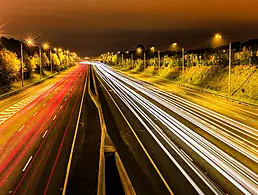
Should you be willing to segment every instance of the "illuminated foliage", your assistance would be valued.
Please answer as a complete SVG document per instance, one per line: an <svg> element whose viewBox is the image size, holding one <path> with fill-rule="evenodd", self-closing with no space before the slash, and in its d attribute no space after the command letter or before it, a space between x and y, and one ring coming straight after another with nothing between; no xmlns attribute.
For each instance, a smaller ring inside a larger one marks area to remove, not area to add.
<svg viewBox="0 0 258 195"><path fill-rule="evenodd" d="M21 63L16 54L5 49L1 49L3 50L0 50L0 85L7 89L11 86L9 85L18 78L20 69L21 67Z"/></svg>

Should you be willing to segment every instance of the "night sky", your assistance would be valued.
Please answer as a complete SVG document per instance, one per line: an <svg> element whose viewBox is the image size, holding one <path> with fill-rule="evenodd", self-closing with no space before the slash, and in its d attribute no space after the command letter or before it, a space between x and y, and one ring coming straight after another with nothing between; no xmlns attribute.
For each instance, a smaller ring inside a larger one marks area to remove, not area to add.
<svg viewBox="0 0 258 195"><path fill-rule="evenodd" d="M55 44L77 52L82 56L97 55L109 51L127 50L135 47L138 43L142 43L147 46L154 46L162 50L166 50L171 43L176 42L187 49L192 49L202 47L209 44L214 33L219 32L232 35L233 41L244 41L253 38L258 38L258 0L1 0L0 7L0 23L11 21L1 29L4 33L21 40L21 34L29 32L42 35Z"/></svg>

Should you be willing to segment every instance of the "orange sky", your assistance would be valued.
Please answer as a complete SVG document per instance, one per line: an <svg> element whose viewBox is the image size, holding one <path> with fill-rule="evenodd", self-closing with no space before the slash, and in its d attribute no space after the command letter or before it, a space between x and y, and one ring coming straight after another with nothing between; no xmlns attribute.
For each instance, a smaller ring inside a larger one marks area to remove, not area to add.
<svg viewBox="0 0 258 195"><path fill-rule="evenodd" d="M145 40L146 34L153 35L161 33L168 34L175 32L175 34L184 34L188 36L193 32L196 34L201 31L210 32L215 30L225 32L236 33L235 37L238 39L246 39L254 37L258 30L258 0L215 0L160 0L158 1L152 0L54 0L1 0L0 13L0 22L11 20L9 24L3 28L5 32L18 38L20 33L29 30L36 33L43 32L49 39L54 40L60 44L65 41L75 49L76 43L80 44L85 32L84 44L87 44L87 39L92 46L94 38L95 45L99 38L103 39L101 44L105 44L103 49L94 47L94 51L87 51L90 53L97 53L109 47L111 49L117 47L128 47L136 41L146 42L148 45L151 40ZM67 41L68 36L74 36L74 40L72 44ZM174 37L182 42L186 41L183 36ZM116 43L112 48L109 41L111 38ZM242 33L243 28L249 31L250 34ZM133 33L140 34L133 40ZM199 38L200 45L203 42L201 34ZM197 46L194 43L192 47ZM168 42L172 40L168 38ZM165 39L161 41L165 43ZM122 45L118 45L122 41ZM124 38L126 43L123 43ZM125 35L123 38L122 33Z"/></svg>

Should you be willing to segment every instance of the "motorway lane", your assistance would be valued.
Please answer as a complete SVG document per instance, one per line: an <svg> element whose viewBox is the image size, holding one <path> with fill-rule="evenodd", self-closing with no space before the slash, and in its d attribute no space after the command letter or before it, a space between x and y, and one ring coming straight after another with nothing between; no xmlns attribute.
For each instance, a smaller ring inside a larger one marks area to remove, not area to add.
<svg viewBox="0 0 258 195"><path fill-rule="evenodd" d="M174 112L190 121L200 128L205 128L199 124L199 120L191 121L193 117L189 118L184 115L195 111L189 109L189 102L185 103L184 99L180 104L178 98L171 98L171 94L164 94L160 91L150 90L145 88L130 80L107 69L102 66L95 66L98 72L109 86L127 105L135 114L143 117L139 117L143 124L146 124L146 118L147 118L152 127L157 130L159 126L166 126L170 130L173 129L174 135L167 136L160 131L156 131L160 133L164 140L160 139L156 140L161 142L175 136L180 138L187 145L210 164L214 168L232 182L238 189L233 189L232 185L223 186L223 178L220 183L222 189L226 192L240 193L239 190L243 191L245 193L256 193L257 181L257 175L246 167L223 152L207 141L179 122L162 111L154 104L150 101L144 99L143 94L153 100L153 99L162 105L170 109ZM215 117L217 121L217 128L227 124L227 128L235 130L237 128L248 128L245 132L256 130L237 122L208 111L211 116L208 121L206 121L206 129L215 131L207 122L212 122L211 118ZM184 112L177 107L179 105L187 107L187 112ZM234 178L234 176L228 176L231 174L238 174L238 178ZM202 176L205 183L209 179ZM172 144L169 140L166 141L172 148ZM184 151L180 154L189 157ZM173 104L170 102L175 99L178 101ZM159 119L159 122L155 122L157 126L152 122ZM139 92L135 93L135 91L140 91L141 96L139 96ZM198 169L194 169L192 165L192 170L198 171ZM172 132L167 131L166 134L170 134ZM202 107L199 111L204 111ZM207 112L203 116L207 117ZM224 168L219 168L220 164ZM146 125L146 128L151 128L147 125ZM219 130L225 130L225 127L221 129ZM211 135L215 136L213 131ZM225 135L222 140L225 141ZM181 133L182 129L185 134ZM227 136L227 141L230 140L232 142ZM239 137L243 139L243 135ZM164 142L160 146L164 146ZM217 157L217 153L221 155ZM151 135L154 132L150 131ZM241 144L236 146L241 147ZM136 102L132 102L133 99ZM238 180L239 178L244 180ZM216 190L216 187L212 189Z"/></svg>
<svg viewBox="0 0 258 195"><path fill-rule="evenodd" d="M0 182L1 186L0 190L4 193L15 190L19 194L23 191L26 195L28 189L31 195L34 193L36 189L43 194L46 188L46 194L48 190L45 182L45 187L41 188L37 186L44 178L48 178L47 181L51 193L53 183L58 182L63 182L66 166L64 162L68 160L69 150L75 126L75 122L78 114L78 100L81 95L86 73L87 66L79 66L59 81L49 90L44 93L29 105L25 107L25 111L21 110L22 115L15 118L15 124L23 122L24 124L20 127L14 127L14 122L8 123L13 117L1 125L5 127L1 132L10 131L10 129L16 128L16 132L5 144L4 142L1 152L1 175ZM46 170L50 171L53 177L56 173L58 179L53 182L49 176L40 176L41 174L49 174ZM55 171L56 166L61 160L62 162L60 168L65 167L62 171ZM67 155L60 155L60 151L64 149L67 151ZM49 160L54 160L54 166L48 163ZM34 169L27 169L32 165L37 165ZM49 168L44 169L45 165L55 167L48 169ZM22 178L19 183L17 182L17 178ZM48 140L44 146L44 144L46 139ZM30 175L33 171L34 175ZM17 183L18 187L13 183ZM27 162L29 162L27 167L26 168ZM36 158L36 153L38 157Z"/></svg>
<svg viewBox="0 0 258 195"><path fill-rule="evenodd" d="M43 82L30 87L16 94L5 98L0 100L0 112L3 110L8 108L17 103L18 103L23 100L38 93L43 89L43 90L48 87L49 87L57 82L61 79L64 79L70 72L76 68L76 66L74 66L65 71L58 74L51 78L44 81Z"/></svg>

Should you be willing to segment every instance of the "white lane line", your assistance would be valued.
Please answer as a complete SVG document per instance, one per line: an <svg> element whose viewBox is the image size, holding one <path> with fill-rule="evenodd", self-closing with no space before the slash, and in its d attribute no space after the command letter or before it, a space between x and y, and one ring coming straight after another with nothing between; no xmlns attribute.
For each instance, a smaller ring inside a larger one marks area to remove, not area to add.
<svg viewBox="0 0 258 195"><path fill-rule="evenodd" d="M59 109L60 110L63 106L62 104Z"/></svg>
<svg viewBox="0 0 258 195"><path fill-rule="evenodd" d="M46 104L45 102L43 105L43 108Z"/></svg>
<svg viewBox="0 0 258 195"><path fill-rule="evenodd" d="M64 101L68 100L67 99L66 97Z"/></svg>
<svg viewBox="0 0 258 195"><path fill-rule="evenodd" d="M234 115L237 117L243 120L245 120L247 119L238 115Z"/></svg>
<svg viewBox="0 0 258 195"><path fill-rule="evenodd" d="M48 131L49 130L46 130L42 137L43 139L45 137Z"/></svg>
<svg viewBox="0 0 258 195"><path fill-rule="evenodd" d="M190 157L187 153L186 154L184 150L180 149L186 157L192 161L193 161L191 157L190 159Z"/></svg>
<svg viewBox="0 0 258 195"><path fill-rule="evenodd" d="M44 98L46 98L49 94L49 93L45 95Z"/></svg>
<svg viewBox="0 0 258 195"><path fill-rule="evenodd" d="M24 172L32 159L33 156L31 156L27 162L25 166L22 171Z"/></svg>
<svg viewBox="0 0 258 195"><path fill-rule="evenodd" d="M54 121L56 119L57 115L55 115L53 119Z"/></svg>
<svg viewBox="0 0 258 195"><path fill-rule="evenodd" d="M25 126L24 124L18 131L18 132L22 130Z"/></svg>
<svg viewBox="0 0 258 195"><path fill-rule="evenodd" d="M33 117L34 116L36 116L38 112L34 113Z"/></svg>

